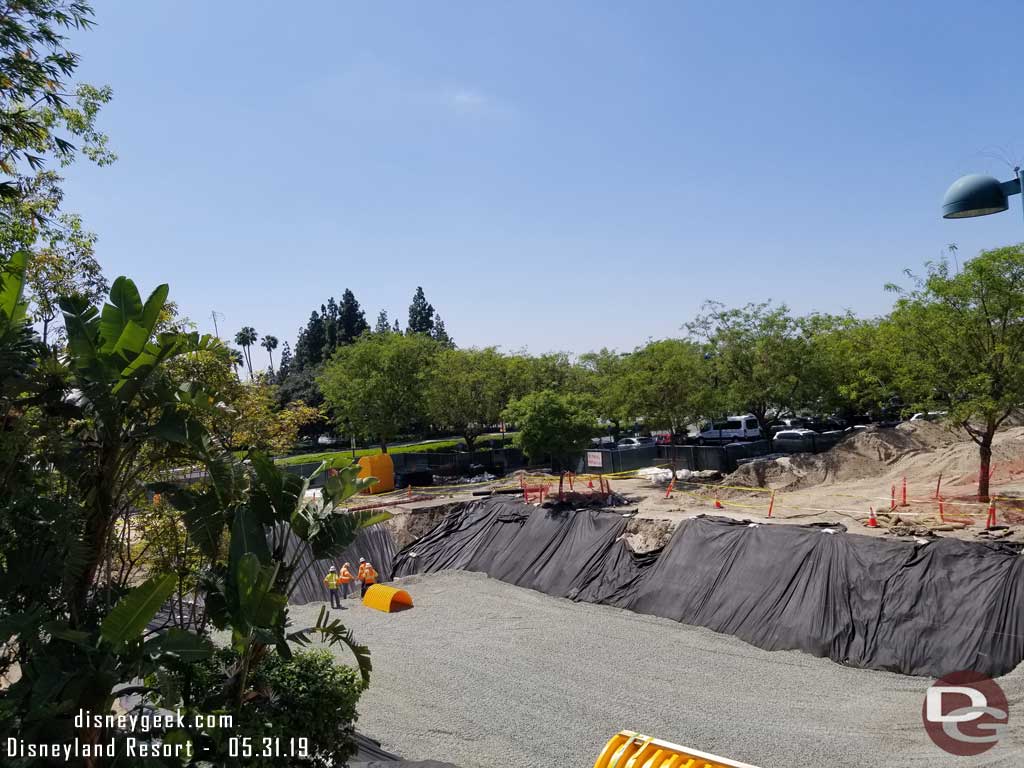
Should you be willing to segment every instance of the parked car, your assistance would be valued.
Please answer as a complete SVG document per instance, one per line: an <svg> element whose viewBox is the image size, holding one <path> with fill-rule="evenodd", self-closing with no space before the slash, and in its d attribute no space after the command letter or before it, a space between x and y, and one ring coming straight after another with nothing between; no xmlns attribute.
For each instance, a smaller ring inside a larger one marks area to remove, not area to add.
<svg viewBox="0 0 1024 768"><path fill-rule="evenodd" d="M638 447L657 444L655 438L647 436L635 436L631 437L623 438L616 443L617 447Z"/></svg>
<svg viewBox="0 0 1024 768"><path fill-rule="evenodd" d="M756 417L750 414L739 416L729 416L727 419L702 426L696 440L699 445L710 443L726 443L735 441L754 440L760 439L762 435Z"/></svg>
<svg viewBox="0 0 1024 768"><path fill-rule="evenodd" d="M808 428L809 426L808 420L802 417L794 417L775 420L769 427L773 435L780 431L793 429Z"/></svg>
<svg viewBox="0 0 1024 768"><path fill-rule="evenodd" d="M657 441L652 437L628 437L626 438L622 438L616 443L616 447L620 449L629 448L636 448L646 446L655 445Z"/></svg>
<svg viewBox="0 0 1024 768"><path fill-rule="evenodd" d="M819 435L814 430L807 428L800 428L796 429L791 429L781 430L774 435L775 442L790 440L796 441L811 440Z"/></svg>

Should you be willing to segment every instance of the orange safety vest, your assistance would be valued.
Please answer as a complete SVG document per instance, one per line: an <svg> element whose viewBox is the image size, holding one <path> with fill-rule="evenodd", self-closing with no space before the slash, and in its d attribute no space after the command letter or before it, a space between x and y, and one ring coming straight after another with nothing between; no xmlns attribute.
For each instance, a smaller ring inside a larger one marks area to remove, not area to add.
<svg viewBox="0 0 1024 768"><path fill-rule="evenodd" d="M353 577L351 572L347 566L343 566L340 572L339 581L344 584L348 584L352 581Z"/></svg>
<svg viewBox="0 0 1024 768"><path fill-rule="evenodd" d="M367 564L364 573L363 578L364 584L369 585L374 584L378 575L371 565Z"/></svg>

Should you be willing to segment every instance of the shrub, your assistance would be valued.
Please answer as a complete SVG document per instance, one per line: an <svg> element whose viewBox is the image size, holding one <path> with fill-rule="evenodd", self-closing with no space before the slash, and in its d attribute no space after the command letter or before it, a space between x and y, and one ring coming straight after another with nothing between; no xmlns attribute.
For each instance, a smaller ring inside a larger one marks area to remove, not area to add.
<svg viewBox="0 0 1024 768"><path fill-rule="evenodd" d="M295 652L291 660L284 660L275 653L270 654L257 670L254 682L256 687L265 687L272 691L269 724L275 735L285 738L304 736L309 738L311 755L330 764L342 764L354 750L354 724L357 718L356 705L364 688L358 672L350 667L338 664L326 649Z"/></svg>
<svg viewBox="0 0 1024 768"><path fill-rule="evenodd" d="M241 720L234 720L231 736L250 737L255 748L264 739L280 738L283 743L293 738L306 737L309 745L309 757L248 758L245 765L254 767L343 765L355 750L354 725L357 718L356 706L364 687L357 669L336 663L329 650L317 649L295 652L289 661L272 651L251 671L247 687L250 692L248 705L242 709ZM192 704L200 711L219 711L216 700L222 684L239 658L238 653L228 648L219 650L212 659L188 666L186 687L193 695Z"/></svg>

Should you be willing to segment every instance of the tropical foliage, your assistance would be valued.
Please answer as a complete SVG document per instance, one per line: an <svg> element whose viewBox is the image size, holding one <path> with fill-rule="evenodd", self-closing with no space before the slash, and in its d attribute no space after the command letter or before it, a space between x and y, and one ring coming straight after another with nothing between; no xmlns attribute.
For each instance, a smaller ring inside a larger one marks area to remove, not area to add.
<svg viewBox="0 0 1024 768"><path fill-rule="evenodd" d="M373 480L357 478L358 467L324 464L314 475L331 470L322 494L307 494L310 479L285 473L256 448L237 457L207 425L225 402L213 376L203 381L180 381L190 358L218 356L224 348L208 336L157 329L167 301L168 286L159 286L144 299L128 278L114 280L107 303L97 308L78 295L59 299L68 340L60 355L41 343L31 328L24 293L28 256L19 252L0 271L0 410L4 415L0 500L0 635L3 672L18 671L0 695L0 736L93 745L125 737L114 729L74 727L76 711L108 712L118 696L136 695L136 705L198 712L196 700L183 698L196 663L212 656L211 629L227 631L236 659L202 698L203 711L231 711L244 723L253 709L296 691L273 690L273 661L265 674L260 670L272 653L285 661L314 637L349 647L363 685L370 675L369 653L325 610L313 627L295 628L289 625L287 599L301 562L339 554L362 528L385 519L386 513L348 512L345 502ZM166 742L188 741L214 762L230 763L223 732L195 727L152 734ZM178 479L177 467L198 469L200 481L191 485ZM334 721L343 732L349 721L339 715ZM185 555L175 548L186 540Z"/></svg>

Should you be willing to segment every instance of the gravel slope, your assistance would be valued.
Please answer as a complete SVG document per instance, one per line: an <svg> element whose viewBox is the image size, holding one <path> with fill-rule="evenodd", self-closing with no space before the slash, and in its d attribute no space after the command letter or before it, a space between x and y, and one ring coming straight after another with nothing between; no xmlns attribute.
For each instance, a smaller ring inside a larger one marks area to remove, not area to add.
<svg viewBox="0 0 1024 768"><path fill-rule="evenodd" d="M589 768L608 738L620 729L634 730L762 767L837 766L1024 766L1024 665L1000 681L1010 700L1010 731L997 747L977 759L953 759L930 744L921 724L921 705L930 680L850 668L797 652L766 652L728 636L658 618L550 597L471 573L447 572L402 580L416 602L415 609L391 615L369 610L351 599L340 617L372 651L374 668L371 686L361 699L359 729L407 758L448 760L463 768L530 767ZM296 625L313 622L320 603L291 608Z"/></svg>

